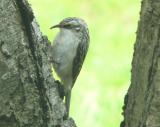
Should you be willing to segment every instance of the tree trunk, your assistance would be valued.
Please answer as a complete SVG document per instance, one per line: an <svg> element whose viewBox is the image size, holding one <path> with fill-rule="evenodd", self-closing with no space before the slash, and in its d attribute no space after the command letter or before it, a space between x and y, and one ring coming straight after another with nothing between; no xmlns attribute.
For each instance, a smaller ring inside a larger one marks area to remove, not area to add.
<svg viewBox="0 0 160 127"><path fill-rule="evenodd" d="M121 127L160 127L160 1L158 0L143 0L142 3L140 16L140 20L138 26L137 37L134 49L134 54L132 64L132 69L131 84L127 94L125 98L124 115L124 120L121 124Z"/></svg>
<svg viewBox="0 0 160 127"><path fill-rule="evenodd" d="M47 51L49 50L50 45L46 37L42 35L35 20L34 16L30 7L26 0L0 0L0 127L56 127L60 126L65 127L75 127L74 121L70 118L66 120L62 120L65 113L65 107L61 98L60 100L58 89L58 85L55 81L52 75L51 65L50 64L48 58L49 55Z"/></svg>

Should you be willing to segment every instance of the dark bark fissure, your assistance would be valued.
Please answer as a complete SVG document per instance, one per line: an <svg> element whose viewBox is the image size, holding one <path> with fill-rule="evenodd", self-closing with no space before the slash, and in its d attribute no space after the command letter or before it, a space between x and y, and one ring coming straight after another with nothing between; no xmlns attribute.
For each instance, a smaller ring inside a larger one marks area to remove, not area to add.
<svg viewBox="0 0 160 127"><path fill-rule="evenodd" d="M43 116L42 114L43 122L43 126L46 127L47 127L47 123L48 121L46 115L47 117L47 114L48 108L46 104L47 104L46 100L44 99L45 97L45 91L46 93L44 86L43 87L44 83L43 80L44 82L44 80L42 76L39 74L42 74L42 72L40 72L40 68L38 66L40 65L42 67L42 62L39 61L43 61L42 60L41 56L36 56L36 49L34 43L34 39L33 39L31 23L32 23L34 17L32 12L28 5L28 9L27 6L25 4L27 4L27 3L24 4L24 2L26 1L16 0L16 2L20 11L21 15L22 21L24 24L26 32L29 42L29 46L31 50L32 55L34 60L34 64L36 71L37 75L37 79L35 83L37 86L39 92L40 98L39 102L43 111ZM40 62L41 64L39 64Z"/></svg>

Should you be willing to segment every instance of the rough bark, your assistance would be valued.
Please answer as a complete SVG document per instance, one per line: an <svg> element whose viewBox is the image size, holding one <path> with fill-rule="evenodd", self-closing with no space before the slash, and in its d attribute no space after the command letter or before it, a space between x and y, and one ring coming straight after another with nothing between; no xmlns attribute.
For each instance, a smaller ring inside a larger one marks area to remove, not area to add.
<svg viewBox="0 0 160 127"><path fill-rule="evenodd" d="M129 88L128 92L125 98L124 115L124 120L121 124L121 127L160 127L160 1L158 0L143 0L142 3L140 16L140 20L138 26L137 36L135 45L134 50L134 54L132 64L132 69L131 84Z"/></svg>
<svg viewBox="0 0 160 127"><path fill-rule="evenodd" d="M65 113L65 107L62 100L60 99L58 91L58 86L55 81L53 77L50 63L48 59L48 50L50 46L46 36L42 36L40 31L30 7L26 0L0 0L0 127L54 127L58 126L67 127L75 127L74 121L70 118L64 121L63 117Z"/></svg>

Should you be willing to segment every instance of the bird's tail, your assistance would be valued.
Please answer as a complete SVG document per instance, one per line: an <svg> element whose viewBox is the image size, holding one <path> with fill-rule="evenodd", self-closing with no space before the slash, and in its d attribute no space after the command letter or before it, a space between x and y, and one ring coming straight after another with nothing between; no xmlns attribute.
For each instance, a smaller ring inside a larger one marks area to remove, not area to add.
<svg viewBox="0 0 160 127"><path fill-rule="evenodd" d="M65 118L68 118L69 116L70 105L71 95L71 89L70 91L66 93L65 99L66 111L67 112Z"/></svg>

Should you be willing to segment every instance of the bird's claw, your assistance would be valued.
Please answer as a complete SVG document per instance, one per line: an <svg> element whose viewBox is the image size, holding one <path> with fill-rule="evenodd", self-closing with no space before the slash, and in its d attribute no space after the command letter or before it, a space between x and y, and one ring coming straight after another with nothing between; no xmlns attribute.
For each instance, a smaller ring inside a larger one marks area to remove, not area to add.
<svg viewBox="0 0 160 127"><path fill-rule="evenodd" d="M57 84L58 88L59 95L62 100L63 100L65 95L64 91L64 87L63 86L60 82L61 81L56 80L55 83Z"/></svg>

